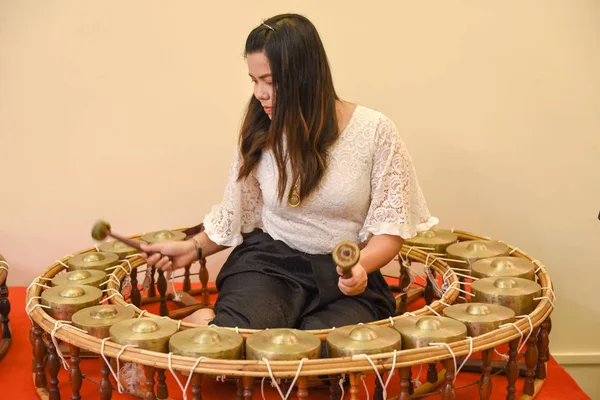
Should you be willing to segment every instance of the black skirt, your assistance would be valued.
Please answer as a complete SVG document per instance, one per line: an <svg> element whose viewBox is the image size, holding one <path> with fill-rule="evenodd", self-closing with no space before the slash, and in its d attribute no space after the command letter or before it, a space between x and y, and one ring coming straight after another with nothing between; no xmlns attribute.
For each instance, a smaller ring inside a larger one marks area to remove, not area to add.
<svg viewBox="0 0 600 400"><path fill-rule="evenodd" d="M282 242L261 231L256 231L245 238L244 242L233 250L217 277L218 298L214 309L216 316L212 323L219 326L256 329L275 328L324 329L360 323L365 323L393 316L395 311L395 300L381 273L377 271L368 275L368 286L364 292L356 296L346 296L337 287L339 276L330 254L320 255L310 255L293 249Z"/></svg>

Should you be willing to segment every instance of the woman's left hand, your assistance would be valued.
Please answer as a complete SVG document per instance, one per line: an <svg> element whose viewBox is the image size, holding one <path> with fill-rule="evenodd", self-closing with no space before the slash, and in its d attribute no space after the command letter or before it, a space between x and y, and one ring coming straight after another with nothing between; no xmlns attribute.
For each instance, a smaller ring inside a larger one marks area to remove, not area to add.
<svg viewBox="0 0 600 400"><path fill-rule="evenodd" d="M339 288L342 293L348 296L354 296L363 293L366 289L368 282L368 277L367 273L362 265L358 263L351 269L352 273L352 277L348 278L343 278L343 270L337 265L337 271L340 276L338 283Z"/></svg>

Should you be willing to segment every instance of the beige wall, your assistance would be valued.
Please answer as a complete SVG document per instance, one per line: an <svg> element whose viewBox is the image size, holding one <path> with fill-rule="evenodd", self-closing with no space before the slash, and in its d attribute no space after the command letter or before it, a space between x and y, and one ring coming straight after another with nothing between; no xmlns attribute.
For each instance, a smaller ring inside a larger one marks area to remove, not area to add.
<svg viewBox="0 0 600 400"><path fill-rule="evenodd" d="M220 199L243 108L252 89L241 51L247 33L264 18L280 12L301 12L311 18L320 31L329 54L338 91L343 98L380 110L394 119L410 149L431 209L446 226L487 234L519 247L543 261L554 279L559 299L551 337L553 352L565 363L596 365L600 354L598 294L600 226L597 216L600 206L600 2L590 1L350 1L106 1L98 2L1 0L0 9L0 250L12 265L9 283L23 286L58 257L93 244L88 232L96 218L107 218L116 232L126 234L194 224ZM589 393L600 396L596 381L582 381Z"/></svg>

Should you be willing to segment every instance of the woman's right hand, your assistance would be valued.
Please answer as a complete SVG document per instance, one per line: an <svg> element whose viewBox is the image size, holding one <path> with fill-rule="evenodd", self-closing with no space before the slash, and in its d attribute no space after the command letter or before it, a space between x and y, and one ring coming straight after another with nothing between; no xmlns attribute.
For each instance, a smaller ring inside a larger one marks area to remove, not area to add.
<svg viewBox="0 0 600 400"><path fill-rule="evenodd" d="M197 260L197 250L193 240L187 240L183 241L167 241L151 244L141 244L141 248L145 252L140 255L147 260L147 268L155 267L164 271L172 270L188 266Z"/></svg>

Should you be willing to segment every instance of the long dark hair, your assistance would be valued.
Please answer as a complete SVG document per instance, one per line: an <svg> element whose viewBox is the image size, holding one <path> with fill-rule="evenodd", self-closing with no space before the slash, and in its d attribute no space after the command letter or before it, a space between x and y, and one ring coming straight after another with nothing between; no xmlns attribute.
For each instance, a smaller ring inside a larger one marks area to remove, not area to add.
<svg viewBox="0 0 600 400"><path fill-rule="evenodd" d="M305 17L295 14L282 14L270 18L250 32L245 45L245 55L256 52L264 52L270 64L274 93L272 120L265 113L259 101L252 95L240 133L240 145L242 161L237 180L247 177L259 162L264 149L272 149L279 171L278 193L280 202L284 197L288 180L287 161L291 166L292 185L297 184L301 198L305 198L316 189L328 166L327 150L337 139L339 135L336 111L336 95L330 69L322 42L314 25Z"/></svg>

